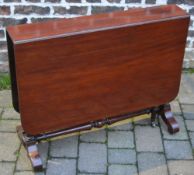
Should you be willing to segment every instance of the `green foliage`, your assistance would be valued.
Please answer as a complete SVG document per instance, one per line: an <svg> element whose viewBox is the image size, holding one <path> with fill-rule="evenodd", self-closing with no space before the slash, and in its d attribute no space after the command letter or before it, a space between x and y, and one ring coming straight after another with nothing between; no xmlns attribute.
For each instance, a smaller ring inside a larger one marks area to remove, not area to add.
<svg viewBox="0 0 194 175"><path fill-rule="evenodd" d="M194 73L194 68L191 68L187 69L183 69L183 72L186 73L190 73L190 74Z"/></svg>
<svg viewBox="0 0 194 175"><path fill-rule="evenodd" d="M11 82L9 74L0 74L0 90L9 89L10 89L11 86Z"/></svg>

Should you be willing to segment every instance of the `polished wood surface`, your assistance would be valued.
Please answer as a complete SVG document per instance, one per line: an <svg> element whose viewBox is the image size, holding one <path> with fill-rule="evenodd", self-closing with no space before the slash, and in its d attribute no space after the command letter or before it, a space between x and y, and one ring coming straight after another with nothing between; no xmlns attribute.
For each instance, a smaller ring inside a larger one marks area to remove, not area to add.
<svg viewBox="0 0 194 175"><path fill-rule="evenodd" d="M34 24L16 26L7 29L7 34L10 39L10 52L15 54L11 57L9 53L9 59L15 59L15 73L13 73L17 81L16 92L18 92L19 110L21 114L22 125L25 131L29 134L35 135L39 134L71 127L113 116L121 115L138 110L160 105L168 102L174 99L178 92L183 58L186 39L189 21L189 16L183 11L175 5L132 10L79 18Z"/></svg>

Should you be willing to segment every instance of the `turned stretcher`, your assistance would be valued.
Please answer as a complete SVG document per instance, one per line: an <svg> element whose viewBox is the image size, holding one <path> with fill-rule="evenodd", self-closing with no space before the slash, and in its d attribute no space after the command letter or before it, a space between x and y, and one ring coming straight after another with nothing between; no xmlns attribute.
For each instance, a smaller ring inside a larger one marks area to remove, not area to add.
<svg viewBox="0 0 194 175"><path fill-rule="evenodd" d="M178 125L171 112L169 102L173 100L177 95L179 88L182 65L189 21L189 16L185 11L174 5L163 6L109 13L69 19L63 19L40 23L11 26L7 28L7 37L12 88L13 106L21 115L22 126L17 128L19 136L26 147L33 166L37 170L42 169L42 164L36 146L37 142L44 139L83 130L90 129L94 127L101 127L106 124L110 124L128 118L143 114L151 113L152 126L157 116L161 116L167 125L169 132L174 133L179 130Z"/></svg>

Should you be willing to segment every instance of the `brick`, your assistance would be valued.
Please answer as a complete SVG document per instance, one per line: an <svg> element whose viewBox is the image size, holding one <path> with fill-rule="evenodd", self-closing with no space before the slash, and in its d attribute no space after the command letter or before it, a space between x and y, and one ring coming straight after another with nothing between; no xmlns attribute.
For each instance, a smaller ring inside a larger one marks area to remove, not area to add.
<svg viewBox="0 0 194 175"><path fill-rule="evenodd" d="M1 139L0 146L0 161L15 161L16 159L16 152L18 151L20 144L20 142L17 135L14 133L0 133L0 141Z"/></svg>
<svg viewBox="0 0 194 175"><path fill-rule="evenodd" d="M103 13L117 11L125 10L124 9L123 7L109 6L92 6L92 11L91 12L92 14Z"/></svg>
<svg viewBox="0 0 194 175"><path fill-rule="evenodd" d="M95 173L106 173L107 159L107 149L105 144L89 143L81 143L79 149L78 170L79 169L80 172Z"/></svg>
<svg viewBox="0 0 194 175"><path fill-rule="evenodd" d="M4 0L4 2L10 2L8 3L13 2L21 2L21 0Z"/></svg>
<svg viewBox="0 0 194 175"><path fill-rule="evenodd" d="M104 143L106 140L106 131L104 130L98 130L100 131L96 131L82 134L80 137L80 140L86 142L97 142Z"/></svg>
<svg viewBox="0 0 194 175"><path fill-rule="evenodd" d="M183 113L184 117L187 119L193 119L194 121L194 105L182 105Z"/></svg>
<svg viewBox="0 0 194 175"><path fill-rule="evenodd" d="M135 164L136 162L136 154L135 150L131 149L109 149L108 152L108 162L111 164Z"/></svg>
<svg viewBox="0 0 194 175"><path fill-rule="evenodd" d="M52 160L48 160L47 168L46 173L48 175L57 175L61 174L66 175L76 175L76 160L74 159L50 159Z"/></svg>
<svg viewBox="0 0 194 175"><path fill-rule="evenodd" d="M28 2L36 3L41 2L41 0L25 0Z"/></svg>
<svg viewBox="0 0 194 175"><path fill-rule="evenodd" d="M66 0L66 2L75 3L81 3L81 0Z"/></svg>
<svg viewBox="0 0 194 175"><path fill-rule="evenodd" d="M27 18L22 18L18 19L12 18L0 18L0 27L3 27L11 25L15 25L27 23Z"/></svg>
<svg viewBox="0 0 194 175"><path fill-rule="evenodd" d="M178 160L183 159L191 159L193 158L192 154L192 150L189 142L187 141L164 141L164 145L166 153L167 160L168 159L174 159Z"/></svg>
<svg viewBox="0 0 194 175"><path fill-rule="evenodd" d="M138 159L138 161L139 175L168 175L167 169L166 162L165 158L163 154L155 153L139 153L137 157Z"/></svg>
<svg viewBox="0 0 194 175"><path fill-rule="evenodd" d="M50 156L53 157L69 157L73 158L77 157L78 141L78 136L73 136L75 137L70 137L58 140L52 141L51 143L50 152Z"/></svg>
<svg viewBox="0 0 194 175"><path fill-rule="evenodd" d="M108 168L109 175L137 175L137 169L135 165L110 165Z"/></svg>
<svg viewBox="0 0 194 175"><path fill-rule="evenodd" d="M31 22L34 23L47 21L53 20L52 21L54 20L60 19L62 18L31 18Z"/></svg>
<svg viewBox="0 0 194 175"><path fill-rule="evenodd" d="M120 3L122 1L120 0L106 0L110 3Z"/></svg>
<svg viewBox="0 0 194 175"><path fill-rule="evenodd" d="M68 13L72 14L81 15L86 15L87 13L87 7L81 6L82 7L75 6L71 6L69 10L68 8Z"/></svg>
<svg viewBox="0 0 194 175"><path fill-rule="evenodd" d="M193 15L194 15L194 8L191 8L189 11L190 14Z"/></svg>
<svg viewBox="0 0 194 175"><path fill-rule="evenodd" d="M132 123L128 123L126 124L119 125L112 127L110 127L109 130L115 130L122 131L126 131L133 130L133 124Z"/></svg>
<svg viewBox="0 0 194 175"><path fill-rule="evenodd" d="M168 161L168 165L170 174L173 175L192 175L194 171L194 161L190 161L180 160L178 161Z"/></svg>
<svg viewBox="0 0 194 175"><path fill-rule="evenodd" d="M0 15L10 15L10 8L11 7L2 5L1 7L0 5Z"/></svg>
<svg viewBox="0 0 194 175"><path fill-rule="evenodd" d="M4 120L8 119L19 120L20 118L20 114L17 112L12 108L7 108L5 109L4 110L4 111L2 115L2 119L6 119Z"/></svg>
<svg viewBox="0 0 194 175"><path fill-rule="evenodd" d="M133 133L130 131L109 131L108 134L108 147L111 148L134 148L134 140Z"/></svg>
<svg viewBox="0 0 194 175"><path fill-rule="evenodd" d="M32 14L36 14L45 15L50 13L50 8L48 7L42 7L33 5L25 6L21 5L19 6L15 6L14 13L17 14L25 14L27 15Z"/></svg>
<svg viewBox="0 0 194 175"><path fill-rule="evenodd" d="M125 0L126 3L141 3L141 0Z"/></svg>
<svg viewBox="0 0 194 175"><path fill-rule="evenodd" d="M58 3L62 2L60 1L62 0L45 0L45 2Z"/></svg>
<svg viewBox="0 0 194 175"><path fill-rule="evenodd" d="M187 128L189 131L194 131L194 120L185 120Z"/></svg>
<svg viewBox="0 0 194 175"><path fill-rule="evenodd" d="M168 4L184 4L184 1L182 0L168 0L167 3Z"/></svg>
<svg viewBox="0 0 194 175"><path fill-rule="evenodd" d="M4 30L1 30L0 28L0 38L4 38L5 36Z"/></svg>
<svg viewBox="0 0 194 175"><path fill-rule="evenodd" d="M183 117L181 116L175 116L175 118L177 121L179 125L180 129L180 131L175 134L173 134L173 135L169 133L166 125L163 121L164 120L160 119L161 127L163 135L163 138L167 139L176 140L188 140L187 130L186 129Z"/></svg>
<svg viewBox="0 0 194 175"><path fill-rule="evenodd" d="M14 163L0 162L0 173L3 175L12 175L14 171L14 167L15 167Z"/></svg>
<svg viewBox="0 0 194 175"><path fill-rule="evenodd" d="M148 4L156 4L156 0L146 0L145 3Z"/></svg>
<svg viewBox="0 0 194 175"><path fill-rule="evenodd" d="M136 125L135 130L136 148L138 152L142 151L159 152L163 152L163 149L161 135L160 131L158 127L154 128L153 128L149 126L137 126Z"/></svg>
<svg viewBox="0 0 194 175"><path fill-rule="evenodd" d="M0 132L16 132L16 126L21 125L20 121L18 120L0 120Z"/></svg>
<svg viewBox="0 0 194 175"><path fill-rule="evenodd" d="M100 0L86 0L86 2L93 3L100 3L102 1Z"/></svg>

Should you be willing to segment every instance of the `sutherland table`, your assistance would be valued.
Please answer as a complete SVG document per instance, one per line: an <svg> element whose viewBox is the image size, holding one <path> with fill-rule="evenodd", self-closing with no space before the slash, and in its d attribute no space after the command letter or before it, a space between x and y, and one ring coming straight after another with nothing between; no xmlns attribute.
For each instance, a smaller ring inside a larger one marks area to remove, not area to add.
<svg viewBox="0 0 194 175"><path fill-rule="evenodd" d="M30 159L35 170L40 170L43 166L37 150L36 143L41 140L60 135L82 130L90 129L94 127L101 127L106 124L110 124L131 117L147 113L151 113L151 122L153 126L157 116L161 116L167 126L170 133L176 133L179 129L177 123L172 114L168 103L174 99L178 93L185 45L189 21L189 15L178 7L174 5L167 5L142 9L138 8L132 10L95 15L70 19L62 19L33 24L27 24L15 26L11 26L7 28L7 37L12 88L13 106L21 115L22 126L17 128L18 133L27 150Z"/></svg>

